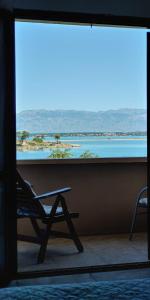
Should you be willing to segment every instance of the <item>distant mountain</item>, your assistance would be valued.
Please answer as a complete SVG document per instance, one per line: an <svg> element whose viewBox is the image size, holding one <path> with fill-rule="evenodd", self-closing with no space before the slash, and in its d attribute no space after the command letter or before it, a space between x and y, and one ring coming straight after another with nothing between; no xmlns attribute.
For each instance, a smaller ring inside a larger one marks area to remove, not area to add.
<svg viewBox="0 0 150 300"><path fill-rule="evenodd" d="M30 132L64 132L92 132L103 131L108 132L121 131L125 132L132 131L146 131L146 109L119 109L117 110L112 110L93 112L88 111L66 110L26 110L21 112L17 114L17 131L22 130L26 130Z"/></svg>

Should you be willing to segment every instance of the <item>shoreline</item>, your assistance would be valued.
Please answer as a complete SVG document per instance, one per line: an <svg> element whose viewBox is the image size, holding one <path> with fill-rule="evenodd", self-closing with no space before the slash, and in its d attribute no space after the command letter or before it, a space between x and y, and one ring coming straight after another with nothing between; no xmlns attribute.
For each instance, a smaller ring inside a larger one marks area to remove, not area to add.
<svg viewBox="0 0 150 300"><path fill-rule="evenodd" d="M140 138L128 138L124 137L126 138L122 137L118 138L120 137L112 138L114 137L106 137L108 136L98 139L100 140L95 139L95 140L93 139L92 141L97 141L112 140L130 140L128 141L133 140L146 140L147 138L146 136L142 138L138 137ZM62 139L63 142L67 142L70 141L68 142L72 141L81 141L81 140L83 141L90 141L91 143L91 140L89 139L84 139L82 140L82 137L80 137L80 140L77 139L73 139L69 140Z"/></svg>
<svg viewBox="0 0 150 300"><path fill-rule="evenodd" d="M29 141L23 141L22 145L17 139L16 146L17 151L24 152L31 151L35 151L47 149L61 149L59 148L67 149L78 148L81 146L78 144L66 144L59 142L60 143L52 142L48 142L42 141L44 142L40 143Z"/></svg>
<svg viewBox="0 0 150 300"><path fill-rule="evenodd" d="M136 137L118 136L98 136L100 137L99 140L97 135L91 137L96 137L96 139L92 139L92 140L88 138L86 139L84 138L85 136L81 136L76 139L66 140L68 139L63 139L57 143L58 142L52 141L43 141L42 143L34 142L31 140L26 140L21 143L18 139L16 142L16 145L17 151L21 152L36 151L47 149L52 150L61 149L65 149L80 148L81 146L80 144L72 143L70 145L70 142L81 142L79 141L86 142L93 142L95 141L100 143L102 141L109 141L107 142L118 141L122 142L125 141L145 141L147 138L147 136Z"/></svg>

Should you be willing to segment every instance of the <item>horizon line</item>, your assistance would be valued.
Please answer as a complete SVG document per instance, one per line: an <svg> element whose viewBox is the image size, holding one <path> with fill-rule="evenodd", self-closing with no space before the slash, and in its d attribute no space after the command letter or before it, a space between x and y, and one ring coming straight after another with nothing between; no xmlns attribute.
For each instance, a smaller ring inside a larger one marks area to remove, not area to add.
<svg viewBox="0 0 150 300"><path fill-rule="evenodd" d="M125 110L147 110L147 108L133 108L123 107L125 108L120 108L116 109L118 108L114 109L112 108L104 110L99 110L95 111L91 110L85 110L79 109L81 110L75 109L47 109L41 108L37 109L35 108L29 109L25 109L20 111L16 111L16 114L21 113L27 111L52 111L52 112L57 111L69 111L84 112L91 112L95 113L100 112L112 111Z"/></svg>

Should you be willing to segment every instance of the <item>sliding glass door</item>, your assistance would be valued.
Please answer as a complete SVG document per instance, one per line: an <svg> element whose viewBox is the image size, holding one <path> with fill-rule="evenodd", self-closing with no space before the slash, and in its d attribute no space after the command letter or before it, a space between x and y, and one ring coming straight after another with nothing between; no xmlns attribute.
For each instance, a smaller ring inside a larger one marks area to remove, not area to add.
<svg viewBox="0 0 150 300"><path fill-rule="evenodd" d="M16 246L17 239L16 232L16 209L15 186L16 152L15 142L16 138L15 95L15 69L14 40L14 21L11 14L5 10L4 12L0 14L0 283L1 285L5 284L14 277L17 271ZM149 85L150 79L150 35L148 32L147 41L147 88L148 110L148 139L149 141L150 124L149 117L150 89ZM150 258L150 235L149 204L148 206L148 246L149 260ZM148 164L148 182L150 179L150 168ZM150 150L148 145L148 158L150 155Z"/></svg>

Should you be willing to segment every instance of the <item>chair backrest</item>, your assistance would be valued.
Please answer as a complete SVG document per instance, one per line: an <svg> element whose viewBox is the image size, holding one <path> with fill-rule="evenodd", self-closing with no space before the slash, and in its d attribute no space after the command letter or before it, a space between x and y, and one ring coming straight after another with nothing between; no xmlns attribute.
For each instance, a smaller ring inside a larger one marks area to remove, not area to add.
<svg viewBox="0 0 150 300"><path fill-rule="evenodd" d="M25 211L24 212L29 214L32 215L37 215L42 217L44 215L44 211L43 207L40 202L34 199L34 198L36 195L36 194L32 187L30 183L22 178L18 171L16 171L16 185L17 203L17 209L21 209Z"/></svg>

